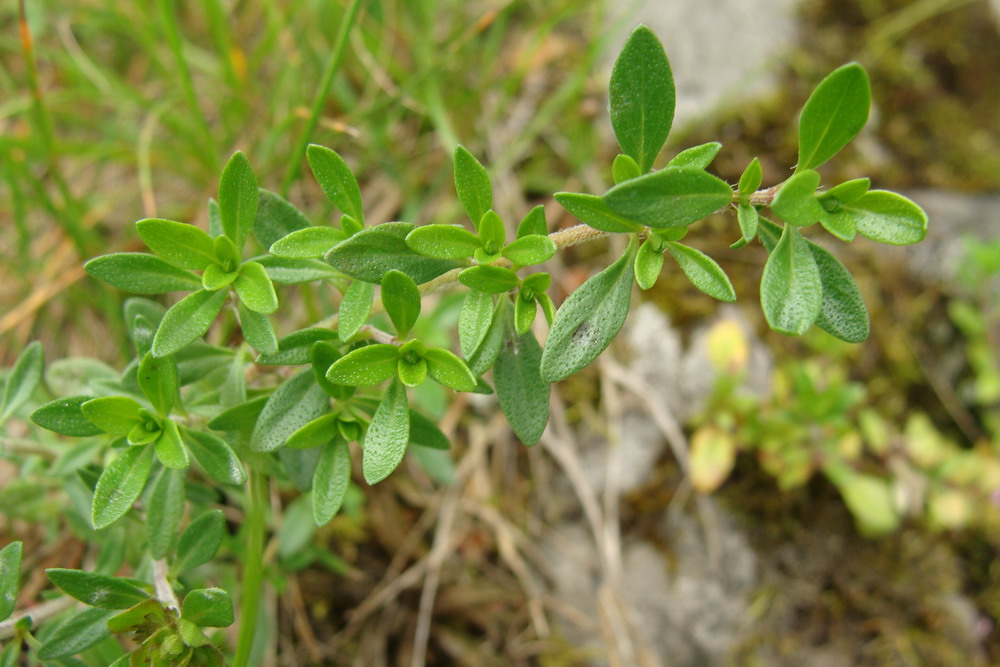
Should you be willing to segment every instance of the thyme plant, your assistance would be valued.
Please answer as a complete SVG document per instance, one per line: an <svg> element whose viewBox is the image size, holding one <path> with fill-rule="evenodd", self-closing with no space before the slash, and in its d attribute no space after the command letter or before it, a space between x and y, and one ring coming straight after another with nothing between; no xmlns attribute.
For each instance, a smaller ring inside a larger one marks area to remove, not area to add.
<svg viewBox="0 0 1000 667"><path fill-rule="evenodd" d="M883 243L908 245L924 238L928 219L918 206L896 193L871 189L867 177L822 188L818 167L836 155L866 125L871 94L865 69L853 62L822 79L802 109L798 126L799 159L790 177L766 188L759 160L750 161L735 187L707 171L722 144L711 142L681 151L660 169L653 168L671 128L676 95L670 65L657 36L641 25L630 35L610 79L610 117L621 151L610 167L615 186L603 194L557 192L554 199L583 224L550 233L542 205L528 211L511 237L496 210L488 170L460 145L454 153L455 192L469 220L456 225L369 224L357 181L343 158L330 148L311 144L305 152L312 174L341 215L338 226L314 224L290 202L262 188L246 156L238 152L224 165L216 199L209 202L209 229L164 219L141 219L135 229L151 252L99 256L85 264L89 275L133 294L123 311L135 356L119 375L78 368L83 377L76 394L55 396L29 414L34 425L87 443L75 453L67 484L71 496L89 506L93 540L121 525L133 543L134 578L115 576L125 556L101 562L92 571L49 569L48 578L65 596L58 611L84 604L35 630L52 612L31 608L0 625L0 665L14 664L23 649L39 660L65 663L115 634L131 639L113 664L222 665L249 664L260 603L269 481L288 479L310 498L314 523L323 525L339 512L352 480L352 448L360 449L361 474L368 485L380 482L396 469L410 447L447 449L450 443L434 421L411 407L409 391L430 380L458 392L494 393L516 436L528 447L538 443L548 420L550 386L589 365L616 337L627 318L634 282L643 290L652 287L669 256L697 288L716 299L732 302L737 296L722 266L684 240L690 226L722 210L735 214L734 249L760 240L769 253L760 285L761 308L771 329L798 336L814 325L843 340L858 344L869 335L869 319L860 293L846 267L802 232L816 223L837 240L851 242L858 234ZM244 506L238 615L226 589L188 587L186 572L214 558L228 527L206 486L240 499ZM627 237L624 253L570 294L558 307L550 296L551 276L538 268L561 249L611 235ZM338 311L319 323L279 338L272 322L281 310L281 285L328 283L341 293ZM464 291L456 351L436 346L413 335L425 295L445 289ZM27 347L5 380L0 422L22 414L43 379L43 352L37 342ZM0 621L15 612L22 544L16 541L0 551ZM202 339L220 318L237 323L240 335L228 345ZM220 646L213 631L240 618L235 649ZM185 293L167 308L146 295ZM534 332L539 310L549 326L543 345ZM375 326L380 312L389 326Z"/></svg>

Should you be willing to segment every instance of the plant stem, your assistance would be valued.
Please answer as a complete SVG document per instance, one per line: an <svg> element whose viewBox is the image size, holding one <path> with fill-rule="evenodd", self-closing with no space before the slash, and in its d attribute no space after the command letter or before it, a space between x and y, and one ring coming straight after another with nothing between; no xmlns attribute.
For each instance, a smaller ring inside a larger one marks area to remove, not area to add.
<svg viewBox="0 0 1000 667"><path fill-rule="evenodd" d="M246 551L243 555L244 568L242 586L241 615L237 646L233 663L234 667L246 667L250 658L256 632L256 626L263 586L263 559L266 517L268 502L268 480L265 474L251 468L249 472L249 487L246 505Z"/></svg>
<svg viewBox="0 0 1000 667"><path fill-rule="evenodd" d="M310 115L292 153L292 157L282 182L281 191L286 198L290 187L298 174L301 164L302 157L311 135L317 123L332 84L333 78L339 67L350 31L354 25L361 5L362 0L352 0L341 22L334 46L324 71L319 89L312 105Z"/></svg>
<svg viewBox="0 0 1000 667"><path fill-rule="evenodd" d="M167 607L180 611L180 606L178 600L168 579L168 573L169 567L165 559L159 559L154 561L154 583L157 599Z"/></svg>

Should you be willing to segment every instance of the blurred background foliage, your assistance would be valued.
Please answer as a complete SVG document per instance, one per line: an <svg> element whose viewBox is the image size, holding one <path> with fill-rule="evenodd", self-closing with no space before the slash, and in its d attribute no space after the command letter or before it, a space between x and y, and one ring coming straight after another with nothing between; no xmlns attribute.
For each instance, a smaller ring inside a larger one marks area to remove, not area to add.
<svg viewBox="0 0 1000 667"><path fill-rule="evenodd" d="M249 156L263 187L281 192L320 222L332 212L295 150L315 103L323 113L309 140L336 148L357 172L372 221L452 222L460 218L448 156L461 141L491 169L501 216L517 220L534 204L545 203L551 228L575 224L549 197L555 190L605 190L613 148L605 112L608 63L633 15L581 0L369 1L326 97L319 89L345 2L34 0L22 3L29 33L20 32L17 1L0 5L0 358L8 366L28 340L43 340L48 360L87 355L119 367L129 350L120 315L124 295L86 277L80 265L95 254L141 248L131 223L151 215L204 225L222 160L238 148ZM716 382L705 405L684 424L692 446L691 484L736 514L761 562L749 628L727 651L736 663L796 664L806 647L831 646L845 664L995 664L1000 661L999 497L1000 481L1000 240L995 209L970 232L932 214L924 266L860 242L838 253L856 276L872 312L873 336L863 345L846 346L817 331L797 340L766 332L756 301L763 250L730 251L735 220L713 218L690 235L731 274L749 330L714 324ZM428 659L431 664L583 664L594 656L575 645L572 635L539 621L529 574L541 558L523 542L546 532L565 510L548 487L563 469L537 451L520 450L488 405L448 404L443 393L420 398L456 437L455 461L429 458L375 490L353 491L345 514L317 532L292 490L276 490L270 613L280 609L281 663L398 664L410 651L428 557L435 554L440 582ZM814 84L836 65L856 59L869 68L876 107L867 133L823 174L832 181L868 175L878 187L962 197L1000 191L1000 32L986 0L803 0L796 8L799 40L774 67L780 84L765 95L712 109L674 130L668 152L713 139L725 145L712 170L731 182L759 154L768 186L795 161L795 114ZM92 538L108 571L128 560L128 525L95 537L60 482L88 459L87 443L68 453L14 420L0 456L0 536L25 539L30 568L79 566ZM646 485L624 496L614 520L624 534L646 536L687 484L673 456L664 454ZM608 408L606 368L598 364L562 385L563 421L576 432L591 431ZM665 275L647 296L685 336L715 316L717 306L676 275ZM333 292L300 286L283 304L279 335L316 320L336 303ZM565 294L605 261L604 248L594 244L552 261L558 292ZM769 393L749 395L740 389L748 368L740 350L761 339L776 360ZM457 473L466 519L450 525L456 548L446 564L434 536ZM455 318L457 300L445 297L421 326L444 331ZM232 569L217 564L197 577L229 587L236 585ZM21 602L35 600L44 580L31 574ZM679 557L669 542L659 541L667 560ZM220 499L188 491L206 507ZM942 275L944 253L958 257Z"/></svg>

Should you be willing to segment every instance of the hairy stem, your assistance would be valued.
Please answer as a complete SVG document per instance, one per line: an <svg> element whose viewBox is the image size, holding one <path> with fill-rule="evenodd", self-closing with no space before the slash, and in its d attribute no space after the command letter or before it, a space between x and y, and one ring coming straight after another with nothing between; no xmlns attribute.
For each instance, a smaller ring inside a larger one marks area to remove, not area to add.
<svg viewBox="0 0 1000 667"><path fill-rule="evenodd" d="M166 607L179 611L180 607L179 602L169 581L168 576L169 567L166 559L159 559L154 561L153 565L154 569L154 584L157 599Z"/></svg>
<svg viewBox="0 0 1000 667"><path fill-rule="evenodd" d="M246 667L251 656L263 587L263 561L266 517L268 502L268 479L266 475L251 468L249 472L249 488L246 503L246 551L243 555L244 568L243 572L240 623L237 646L233 662L234 667Z"/></svg>
<svg viewBox="0 0 1000 667"><path fill-rule="evenodd" d="M64 596L38 604L15 614L0 623L0 640L4 641L15 636L17 624L24 618L30 618L32 628L58 615L76 604L76 600L67 596Z"/></svg>

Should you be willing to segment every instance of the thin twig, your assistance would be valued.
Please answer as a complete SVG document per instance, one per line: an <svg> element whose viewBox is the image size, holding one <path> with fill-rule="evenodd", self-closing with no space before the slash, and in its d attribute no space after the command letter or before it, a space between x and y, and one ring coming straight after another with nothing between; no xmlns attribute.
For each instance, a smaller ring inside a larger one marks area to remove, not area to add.
<svg viewBox="0 0 1000 667"><path fill-rule="evenodd" d="M166 607L178 610L180 609L179 602L168 578L169 568L167 561L164 559L158 559L153 562L154 572L154 584L157 599Z"/></svg>
<svg viewBox="0 0 1000 667"><path fill-rule="evenodd" d="M16 632L16 626L23 618L30 618L32 628L58 615L73 606L77 601L67 596L44 602L16 614L0 623L0 640L6 640L14 636Z"/></svg>

